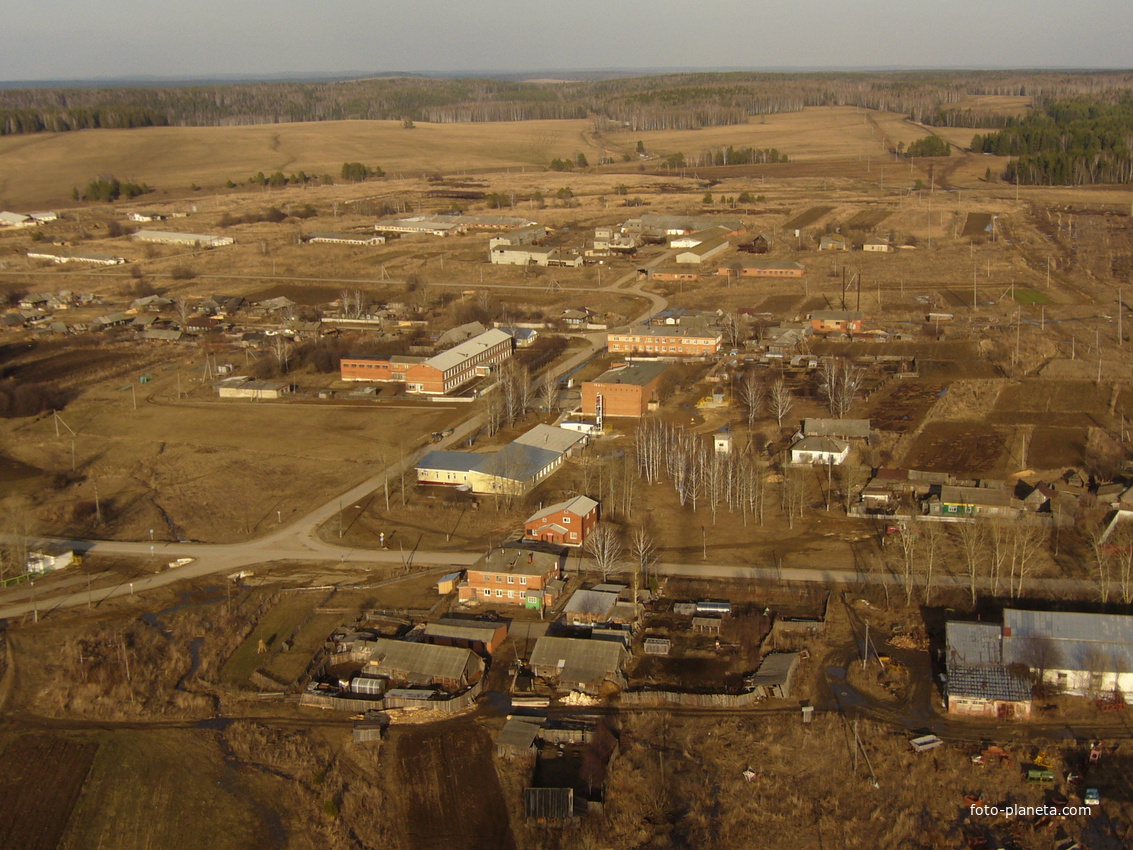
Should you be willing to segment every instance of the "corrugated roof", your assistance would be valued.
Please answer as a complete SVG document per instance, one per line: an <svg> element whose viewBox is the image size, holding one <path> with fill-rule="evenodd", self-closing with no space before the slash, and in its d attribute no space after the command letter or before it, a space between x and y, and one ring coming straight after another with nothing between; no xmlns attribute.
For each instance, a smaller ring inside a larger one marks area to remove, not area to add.
<svg viewBox="0 0 1133 850"><path fill-rule="evenodd" d="M1100 667L1108 671L1128 672L1133 669L1133 617L1124 615L1036 611L1004 609L1003 659L1009 664L1015 662L1034 665L1034 639L1042 639L1050 654L1044 665L1049 669L1096 671Z"/></svg>
<svg viewBox="0 0 1133 850"><path fill-rule="evenodd" d="M946 623L946 661L950 672L954 665L979 666L991 665L1000 666L1003 662L1000 640L1001 627L995 623L950 621Z"/></svg>
<svg viewBox="0 0 1133 850"><path fill-rule="evenodd" d="M371 661L377 662L378 672L407 673L410 678L457 680L461 679L470 665L479 666L479 659L468 649L430 644L414 643L385 639L365 643L371 650Z"/></svg>
<svg viewBox="0 0 1133 850"><path fill-rule="evenodd" d="M441 371L445 372L490 348L504 341L511 341L510 335L499 329L493 328L425 361L426 364Z"/></svg>
<svg viewBox="0 0 1133 850"><path fill-rule="evenodd" d="M491 622L471 620L461 620L449 618L443 618L435 622L427 624L424 631L426 637L443 637L479 641L490 641L497 629L506 628L506 624L499 622Z"/></svg>
<svg viewBox="0 0 1133 850"><path fill-rule="evenodd" d="M972 487L950 486L944 485L941 489L940 502L948 504L955 504L988 507L1009 507L1012 499L1011 493L1005 489L995 489L979 487Z"/></svg>
<svg viewBox="0 0 1133 850"><path fill-rule="evenodd" d="M498 478L522 483L534 478L544 469L556 461L563 454L556 450L541 448L516 442L512 442L497 452L489 455L479 455L483 459L475 468L478 472Z"/></svg>
<svg viewBox="0 0 1133 850"><path fill-rule="evenodd" d="M618 593L579 589L569 599L563 610L563 614L584 614L593 615L601 618L608 616L618 600Z"/></svg>
<svg viewBox="0 0 1133 850"><path fill-rule="evenodd" d="M1007 667L1001 666L971 667L965 666L950 666L948 670L947 691L949 697L1024 702L1031 700L1032 688L1029 681L1012 673Z"/></svg>
<svg viewBox="0 0 1133 850"><path fill-rule="evenodd" d="M571 499L551 505L536 512L528 518L527 523L564 511L568 511L581 517L585 516L598 505L597 501L585 496L577 496Z"/></svg>
<svg viewBox="0 0 1133 850"><path fill-rule="evenodd" d="M559 678L570 683L598 683L617 674L625 656L625 649L617 642L545 636L536 641L530 660L532 667L548 667L559 668Z"/></svg>
<svg viewBox="0 0 1133 850"><path fill-rule="evenodd" d="M498 735L496 741L497 745L508 747L519 750L526 750L532 748L541 728L539 724L517 719L508 719Z"/></svg>
<svg viewBox="0 0 1133 850"><path fill-rule="evenodd" d="M789 683L790 678L800 661L800 655L796 652L776 652L768 655L763 659L752 679L753 684L767 686L783 686Z"/></svg>
<svg viewBox="0 0 1133 850"><path fill-rule="evenodd" d="M579 432L541 423L513 440L513 444L524 445L554 451L560 453L566 452L586 439L585 435Z"/></svg>
<svg viewBox="0 0 1133 850"><path fill-rule="evenodd" d="M803 435L808 436L824 436L868 438L870 434L870 419L834 419L806 418L803 423Z"/></svg>
<svg viewBox="0 0 1133 850"><path fill-rule="evenodd" d="M427 453L416 465L416 469L422 469L461 472L467 472L479 467L485 455L477 453L438 450L434 450Z"/></svg>

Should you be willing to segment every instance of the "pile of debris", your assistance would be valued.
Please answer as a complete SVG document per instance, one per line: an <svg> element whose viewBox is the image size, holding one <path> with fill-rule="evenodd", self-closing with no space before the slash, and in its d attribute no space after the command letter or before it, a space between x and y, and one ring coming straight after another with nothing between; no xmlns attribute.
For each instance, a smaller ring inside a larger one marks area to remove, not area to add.
<svg viewBox="0 0 1133 850"><path fill-rule="evenodd" d="M890 638L888 642L891 646L903 649L916 650L927 650L929 642L928 637L923 628L918 626L914 628L908 633L896 635Z"/></svg>

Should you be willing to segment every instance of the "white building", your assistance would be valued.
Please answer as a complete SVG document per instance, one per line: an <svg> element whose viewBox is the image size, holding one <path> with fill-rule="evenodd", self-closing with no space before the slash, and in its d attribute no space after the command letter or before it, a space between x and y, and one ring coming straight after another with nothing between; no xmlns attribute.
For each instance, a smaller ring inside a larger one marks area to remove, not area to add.
<svg viewBox="0 0 1133 850"><path fill-rule="evenodd" d="M63 569L72 564L74 560L74 553L70 549L54 554L50 554L43 552L33 552L29 554L26 569L29 574L36 575L42 575L54 571Z"/></svg>
<svg viewBox="0 0 1133 850"><path fill-rule="evenodd" d="M134 233L132 238L142 242L179 245L206 248L214 248L234 244L235 240L231 237L206 234L199 234L176 232L143 230Z"/></svg>
<svg viewBox="0 0 1133 850"><path fill-rule="evenodd" d="M494 264L551 267L581 267L584 262L580 254L563 252L558 248L532 245L498 245L490 248L490 262Z"/></svg>
<svg viewBox="0 0 1133 850"><path fill-rule="evenodd" d="M850 449L850 443L831 437L805 437L790 446L790 462L797 464L841 465L847 459Z"/></svg>

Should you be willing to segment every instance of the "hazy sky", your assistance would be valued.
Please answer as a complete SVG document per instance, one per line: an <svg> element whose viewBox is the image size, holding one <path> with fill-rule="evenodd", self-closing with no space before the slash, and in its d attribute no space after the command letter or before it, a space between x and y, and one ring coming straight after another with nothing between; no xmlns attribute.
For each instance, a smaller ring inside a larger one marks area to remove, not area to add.
<svg viewBox="0 0 1133 850"><path fill-rule="evenodd" d="M988 68L1013 67L1133 68L1133 2L1126 0L862 0L854 4L837 0L576 0L562 3L510 0L273 0L206 0L170 6L160 0L118 0L109 4L83 0L47 0L35 3L4 0L0 6L0 81L156 75L160 77L398 71L456 71L704 67L777 68L894 66Z"/></svg>

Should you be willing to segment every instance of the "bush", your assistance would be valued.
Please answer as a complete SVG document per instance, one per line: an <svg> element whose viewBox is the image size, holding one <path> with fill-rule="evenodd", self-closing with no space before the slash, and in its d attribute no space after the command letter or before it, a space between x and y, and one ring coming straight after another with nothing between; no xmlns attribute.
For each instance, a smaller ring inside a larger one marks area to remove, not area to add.
<svg viewBox="0 0 1133 850"><path fill-rule="evenodd" d="M193 280L196 276L196 272L188 265L183 263L175 266L171 269L170 274L171 278L181 281L186 280Z"/></svg>

